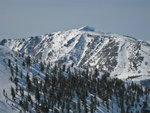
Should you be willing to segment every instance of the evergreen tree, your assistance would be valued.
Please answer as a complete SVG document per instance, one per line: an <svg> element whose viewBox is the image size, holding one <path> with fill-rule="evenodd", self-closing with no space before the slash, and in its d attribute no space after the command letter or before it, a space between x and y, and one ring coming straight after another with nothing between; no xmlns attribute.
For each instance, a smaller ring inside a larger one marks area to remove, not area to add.
<svg viewBox="0 0 150 113"><path fill-rule="evenodd" d="M24 91L21 87L20 89L20 93L22 101L24 100Z"/></svg>
<svg viewBox="0 0 150 113"><path fill-rule="evenodd" d="M23 76L22 70L20 73L21 80Z"/></svg>
<svg viewBox="0 0 150 113"><path fill-rule="evenodd" d="M11 61L12 60L8 59L8 66L11 67Z"/></svg>
<svg viewBox="0 0 150 113"><path fill-rule="evenodd" d="M28 71L27 73L26 80L27 84L27 88L30 93L32 90L32 85L30 79Z"/></svg>
<svg viewBox="0 0 150 113"><path fill-rule="evenodd" d="M78 103L77 101L78 105L77 103L78 107L78 112L81 113L81 109L80 100L78 97Z"/></svg>
<svg viewBox="0 0 150 113"><path fill-rule="evenodd" d="M47 72L49 74L50 62L47 64L46 70L46 74Z"/></svg>
<svg viewBox="0 0 150 113"><path fill-rule="evenodd" d="M91 98L90 103L91 101L90 106L90 113L94 113L94 103L92 95Z"/></svg>
<svg viewBox="0 0 150 113"><path fill-rule="evenodd" d="M16 75L18 75L18 64L16 64Z"/></svg>
<svg viewBox="0 0 150 113"><path fill-rule="evenodd" d="M60 64L56 65L52 68L50 70L48 65L46 68L45 79L39 77L40 75L41 74L37 74L38 78L33 74L32 78L32 82L29 75L29 73L27 73L26 78L26 88L29 90L28 95L24 95L24 89L23 91L24 85L20 90L20 94L16 93L19 86L19 84L17 88L16 86L16 91L11 91L11 94L16 95L11 98L15 101L15 96L18 96L16 102L19 102L21 107L26 111L31 112L28 108L30 105L31 109L35 108L35 112L40 113L48 113L50 108L52 113L53 112L59 112L63 113L65 112L82 113L80 112L89 113L87 112L93 113L97 112L97 107L100 107L100 102L98 98L99 98L103 101L106 108L107 108L107 112L115 112L113 108L113 102L117 103L118 107L121 111L119 112L123 113L127 112L125 113L133 112L133 110L142 107L142 112L144 113L148 103L148 98L149 90L148 88L144 90L144 94L143 91L142 86L139 86L133 83L126 83L121 80L115 78L111 78L109 77L109 73L104 73L104 75L100 78L98 77L99 73L97 69L96 68L94 72L89 72L89 70L87 69L83 71L82 70L78 72L76 70L72 71L70 70L74 68L68 67L66 70L63 66L62 68ZM17 87L17 83L23 80L16 80L16 77L19 77L19 76L13 76L14 83L15 83ZM146 97L144 103L140 106L141 100L142 97ZM36 102L35 103L33 102L30 94L31 94L36 97L35 98ZM18 99L19 95L21 98L19 101ZM77 98L77 102L73 100ZM57 110L57 108L62 110L61 111ZM42 63L42 65L47 65L44 63ZM140 107L138 107L137 106L138 103ZM21 72L20 70L20 75L21 77ZM35 93L30 93L31 91ZM64 68L64 72L63 73L63 68Z"/></svg>
<svg viewBox="0 0 150 113"><path fill-rule="evenodd" d="M38 81L36 75L34 73L32 77L32 81L34 85L35 86L36 86Z"/></svg>
<svg viewBox="0 0 150 113"><path fill-rule="evenodd" d="M27 99L30 103L32 101L31 96L32 95L28 94Z"/></svg>
<svg viewBox="0 0 150 113"><path fill-rule="evenodd" d="M35 98L39 104L40 101L40 95L38 86L37 84L35 95Z"/></svg>
<svg viewBox="0 0 150 113"><path fill-rule="evenodd" d="M15 100L15 91L13 87L11 87L11 91L12 99Z"/></svg>
<svg viewBox="0 0 150 113"><path fill-rule="evenodd" d="M22 62L22 66L25 66L25 62Z"/></svg>
<svg viewBox="0 0 150 113"><path fill-rule="evenodd" d="M31 64L31 57L29 56L27 57L26 58L26 63L29 68Z"/></svg>
<svg viewBox="0 0 150 113"><path fill-rule="evenodd" d="M45 67L44 66L43 62L41 62L40 65L40 69L43 73Z"/></svg>
<svg viewBox="0 0 150 113"><path fill-rule="evenodd" d="M11 72L12 79L14 76L14 71L12 65L10 68Z"/></svg>
<svg viewBox="0 0 150 113"><path fill-rule="evenodd" d="M63 68L63 72L65 72L66 65L64 63Z"/></svg>
<svg viewBox="0 0 150 113"><path fill-rule="evenodd" d="M18 85L18 79L17 75L14 79L14 81L17 88Z"/></svg>

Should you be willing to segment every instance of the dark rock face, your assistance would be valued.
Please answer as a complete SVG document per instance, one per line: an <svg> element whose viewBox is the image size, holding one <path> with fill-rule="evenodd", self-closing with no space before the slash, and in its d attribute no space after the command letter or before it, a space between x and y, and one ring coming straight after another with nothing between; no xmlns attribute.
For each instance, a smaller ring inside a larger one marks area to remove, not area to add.
<svg viewBox="0 0 150 113"><path fill-rule="evenodd" d="M117 63L117 59L116 61L118 54L118 50L119 46L118 48L118 43L115 43L115 41L110 41L110 43L109 43L104 47L100 53L98 53L99 56L97 57L101 57L101 58L98 63L98 64L102 69L105 65L106 69L107 67L109 72L114 71L112 70L116 67ZM103 66L101 63L103 60L103 58L107 58L105 60L105 62Z"/></svg>

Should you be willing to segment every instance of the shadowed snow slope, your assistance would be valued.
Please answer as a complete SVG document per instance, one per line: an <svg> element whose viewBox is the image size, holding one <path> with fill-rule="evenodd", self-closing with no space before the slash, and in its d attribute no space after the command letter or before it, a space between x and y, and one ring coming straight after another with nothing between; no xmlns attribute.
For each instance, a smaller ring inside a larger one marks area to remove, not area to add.
<svg viewBox="0 0 150 113"><path fill-rule="evenodd" d="M11 105L7 104L6 101L6 100L3 94L3 90L4 88L6 93L7 91L9 97L10 94L10 87L13 86L11 81L10 80L10 72L8 66L4 62L8 61L8 57L9 58L11 59L13 55L13 53L7 48L0 46L0 113L14 113L18 112L16 110L11 108Z"/></svg>

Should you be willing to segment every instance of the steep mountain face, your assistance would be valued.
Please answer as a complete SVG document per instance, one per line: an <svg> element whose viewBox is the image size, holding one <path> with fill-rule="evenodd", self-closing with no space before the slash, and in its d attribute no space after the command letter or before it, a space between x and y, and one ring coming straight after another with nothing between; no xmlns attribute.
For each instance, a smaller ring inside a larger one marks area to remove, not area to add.
<svg viewBox="0 0 150 113"><path fill-rule="evenodd" d="M5 39L0 42L0 44L9 48L14 51L17 51L30 55L35 58L39 60L45 61L46 63L51 62L51 63L55 62L59 62L69 64L71 65L73 62L76 66L83 67L87 67L92 69L94 68L98 68L99 70L103 70L107 71L111 73L111 76L115 76L119 78L124 79L130 78L134 80L142 80L150 78L150 43L145 41L141 41L133 38L131 37L118 35L116 34L99 32L97 31L93 28L86 26L81 28L66 31L62 31L44 35L40 36L31 37L23 39Z"/></svg>

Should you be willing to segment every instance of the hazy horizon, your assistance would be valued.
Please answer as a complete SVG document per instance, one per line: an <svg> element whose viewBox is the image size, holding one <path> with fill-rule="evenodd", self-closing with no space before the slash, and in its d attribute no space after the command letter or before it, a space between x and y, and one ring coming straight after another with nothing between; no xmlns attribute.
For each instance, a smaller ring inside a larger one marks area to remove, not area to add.
<svg viewBox="0 0 150 113"><path fill-rule="evenodd" d="M51 0L0 0L0 16L1 14L0 23L0 40L4 38L12 38L10 39L18 38L22 38L32 36L40 35L54 32L67 30L81 27L87 25L95 28L102 31L116 33L122 35L128 35L134 37L138 39L146 40L150 40L150 12L149 14L150 8L150 0L125 0L127 1L119 0L76 0L77 1L71 0L60 0L62 1L56 0L55 1Z"/></svg>

